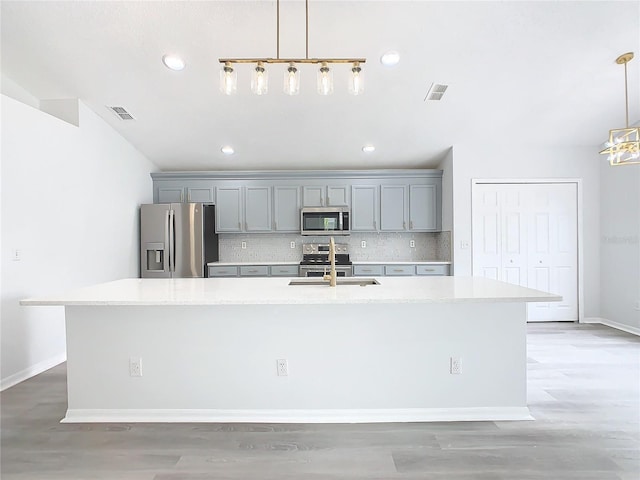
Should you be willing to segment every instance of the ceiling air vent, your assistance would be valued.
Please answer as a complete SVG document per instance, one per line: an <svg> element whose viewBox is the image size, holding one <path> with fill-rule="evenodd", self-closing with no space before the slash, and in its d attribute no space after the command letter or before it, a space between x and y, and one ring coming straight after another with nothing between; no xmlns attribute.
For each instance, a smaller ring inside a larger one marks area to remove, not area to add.
<svg viewBox="0 0 640 480"><path fill-rule="evenodd" d="M445 85L432 83L428 90L424 99L424 101L431 100L441 100L444 94L448 87L448 85Z"/></svg>
<svg viewBox="0 0 640 480"><path fill-rule="evenodd" d="M134 120L134 117L128 112L127 112L125 108L116 106L107 107L112 111L122 120Z"/></svg>

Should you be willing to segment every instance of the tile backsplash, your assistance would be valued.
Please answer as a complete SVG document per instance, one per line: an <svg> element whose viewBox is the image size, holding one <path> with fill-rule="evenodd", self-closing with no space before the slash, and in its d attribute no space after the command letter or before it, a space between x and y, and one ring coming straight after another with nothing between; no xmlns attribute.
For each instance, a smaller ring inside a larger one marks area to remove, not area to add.
<svg viewBox="0 0 640 480"><path fill-rule="evenodd" d="M451 261L451 235L449 231L433 233L353 233L349 236L335 238L336 242L349 244L351 261ZM220 261L227 262L298 262L302 258L302 243L328 243L328 237L316 237L291 234L249 234L245 235L231 234L219 234L219 253ZM415 248L410 247L410 240L415 240ZM366 248L361 247L361 241L366 242ZM242 249L242 242L246 242L246 248ZM295 248L291 248L291 242L295 242Z"/></svg>

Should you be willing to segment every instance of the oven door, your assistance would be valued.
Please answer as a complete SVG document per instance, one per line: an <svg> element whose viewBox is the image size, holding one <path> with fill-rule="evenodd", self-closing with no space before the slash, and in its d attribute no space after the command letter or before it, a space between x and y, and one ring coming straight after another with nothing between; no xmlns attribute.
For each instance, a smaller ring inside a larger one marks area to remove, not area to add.
<svg viewBox="0 0 640 480"><path fill-rule="evenodd" d="M330 266L317 266L301 265L299 268L299 277L322 277L330 272ZM339 277L348 277L352 276L352 266L336 266L336 275Z"/></svg>

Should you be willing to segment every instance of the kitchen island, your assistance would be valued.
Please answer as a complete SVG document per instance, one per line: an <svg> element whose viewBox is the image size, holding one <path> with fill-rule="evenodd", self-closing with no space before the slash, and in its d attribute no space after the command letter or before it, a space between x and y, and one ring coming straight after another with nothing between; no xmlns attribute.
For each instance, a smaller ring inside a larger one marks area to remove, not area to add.
<svg viewBox="0 0 640 480"><path fill-rule="evenodd" d="M526 302L560 301L559 296L483 278L467 277L377 277L378 285L361 286L289 285L291 278L126 279L93 286L48 298L22 300L21 305L64 305L67 334L68 410L63 422L374 422L466 420L514 420L530 418L526 402Z"/></svg>

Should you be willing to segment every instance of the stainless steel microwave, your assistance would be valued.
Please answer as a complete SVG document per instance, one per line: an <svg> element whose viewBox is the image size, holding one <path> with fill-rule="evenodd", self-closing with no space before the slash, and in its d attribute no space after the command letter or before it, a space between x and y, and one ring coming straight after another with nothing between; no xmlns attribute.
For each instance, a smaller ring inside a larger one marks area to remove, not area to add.
<svg viewBox="0 0 640 480"><path fill-rule="evenodd" d="M301 235L350 235L350 213L348 207L306 207L301 209Z"/></svg>

